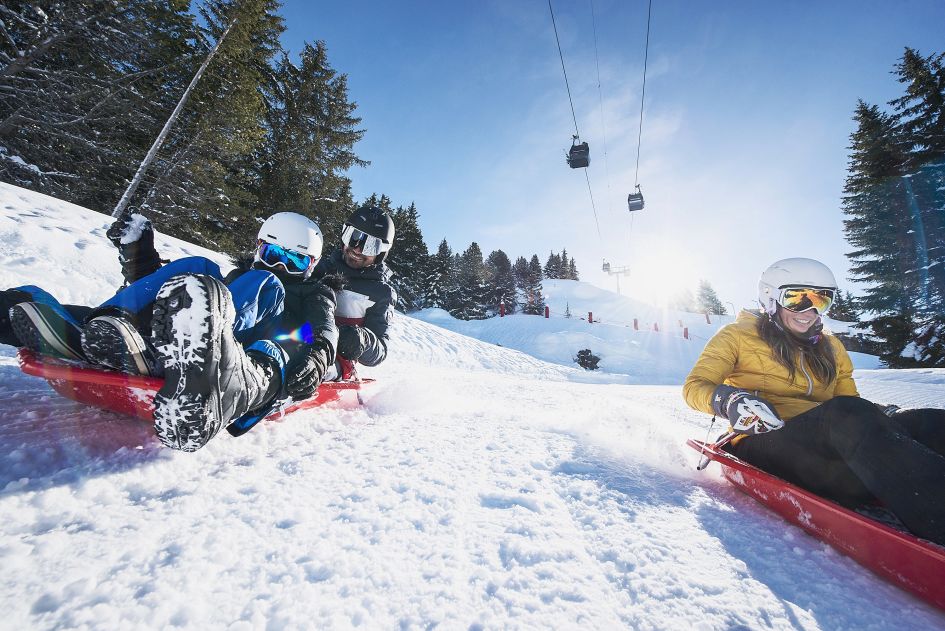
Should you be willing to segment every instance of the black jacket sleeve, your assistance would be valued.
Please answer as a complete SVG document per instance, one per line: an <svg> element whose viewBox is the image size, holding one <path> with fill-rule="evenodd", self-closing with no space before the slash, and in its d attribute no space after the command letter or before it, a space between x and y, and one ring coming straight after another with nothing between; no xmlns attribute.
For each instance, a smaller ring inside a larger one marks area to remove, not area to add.
<svg viewBox="0 0 945 631"><path fill-rule="evenodd" d="M335 295L333 289L319 281L307 281L301 285L301 291L287 290L284 315L287 327L291 329L304 329L308 344L326 349L328 364L334 363L337 349L338 331L335 321ZM306 345L283 343L291 359L296 353L305 351L301 347Z"/></svg>
<svg viewBox="0 0 945 631"><path fill-rule="evenodd" d="M390 285L386 285L386 292L383 300L379 300L365 312L364 328L371 333L369 341L364 350L358 359L359 363L369 366L377 366L387 358L389 337L388 330L394 314L394 307L396 303L396 292Z"/></svg>

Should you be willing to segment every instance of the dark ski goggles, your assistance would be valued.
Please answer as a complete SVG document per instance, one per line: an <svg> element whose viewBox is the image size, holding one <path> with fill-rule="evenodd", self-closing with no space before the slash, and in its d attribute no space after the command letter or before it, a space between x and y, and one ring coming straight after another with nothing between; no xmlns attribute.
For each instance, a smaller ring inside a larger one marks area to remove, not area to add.
<svg viewBox="0 0 945 631"><path fill-rule="evenodd" d="M368 234L350 225L346 225L343 230L342 235L342 243L346 246L353 249L360 249L362 255L367 256L376 256L391 249L391 244L385 242L379 238Z"/></svg>
<svg viewBox="0 0 945 631"><path fill-rule="evenodd" d="M287 272L294 274L302 274L306 272L315 260L312 256L303 254L295 251L284 248L279 245L260 240L258 247L258 255L260 260L265 264L271 267L281 264L285 268Z"/></svg>
<svg viewBox="0 0 945 631"><path fill-rule="evenodd" d="M835 290L822 288L786 287L781 288L778 303L784 308L794 312L802 312L814 308L820 316L825 315L830 308L835 298Z"/></svg>

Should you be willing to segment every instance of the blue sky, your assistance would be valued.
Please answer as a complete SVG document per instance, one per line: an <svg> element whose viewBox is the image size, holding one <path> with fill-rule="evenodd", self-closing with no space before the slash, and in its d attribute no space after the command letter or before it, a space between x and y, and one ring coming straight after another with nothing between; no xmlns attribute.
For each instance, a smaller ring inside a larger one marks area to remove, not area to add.
<svg viewBox="0 0 945 631"><path fill-rule="evenodd" d="M596 223L583 170L569 170L563 159L574 127L546 0L351 2L339 3L284 0L285 46L296 53L304 41L325 40L333 68L348 75L349 93L366 132L356 151L372 165L350 171L357 200L375 192L388 194L396 206L417 203L422 231L432 250L445 237L456 252L476 241L485 253L502 248L510 257L538 255L543 264L550 251L565 248L576 260L583 279L613 290L617 280L600 271L603 259L631 271L619 281L622 292L655 299L707 278L723 301L740 308L753 302L759 274L772 261L793 255L820 258L833 269L842 287L851 289L840 205L856 99L882 104L902 93L890 72L907 45L925 54L944 51L945 2L940 0L795 2L653 0L640 178L648 206L631 216L625 203L634 181L647 3L643 0L595 0L597 58L590 1L552 0L581 135L591 146L590 183L596 205Z"/></svg>

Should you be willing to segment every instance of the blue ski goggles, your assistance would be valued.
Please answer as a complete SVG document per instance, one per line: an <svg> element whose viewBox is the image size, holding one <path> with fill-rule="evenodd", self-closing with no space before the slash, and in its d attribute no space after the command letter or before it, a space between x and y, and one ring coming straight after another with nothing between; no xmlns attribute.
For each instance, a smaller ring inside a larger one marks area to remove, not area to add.
<svg viewBox="0 0 945 631"><path fill-rule="evenodd" d="M350 225L345 225L342 234L342 243L346 246L352 249L360 249L362 255L367 256L376 256L391 249L391 244L385 242L379 238L368 234Z"/></svg>
<svg viewBox="0 0 945 631"><path fill-rule="evenodd" d="M281 264L289 274L304 274L316 260L314 257L284 248L279 245L260 240L258 246L257 255L259 260L263 262L266 266L274 267Z"/></svg>

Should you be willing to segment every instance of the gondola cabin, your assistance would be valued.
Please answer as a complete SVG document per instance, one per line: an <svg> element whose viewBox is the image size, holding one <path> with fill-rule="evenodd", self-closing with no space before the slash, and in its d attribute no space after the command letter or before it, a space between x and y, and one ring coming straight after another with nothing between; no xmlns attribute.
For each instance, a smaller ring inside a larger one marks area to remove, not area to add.
<svg viewBox="0 0 945 631"><path fill-rule="evenodd" d="M589 167L589 147L587 142L577 143L579 137L575 136L567 157L567 164L573 169Z"/></svg>
<svg viewBox="0 0 945 631"><path fill-rule="evenodd" d="M628 209L630 212L642 210L644 207L644 199L639 186L636 186L636 193L630 193L628 196Z"/></svg>

